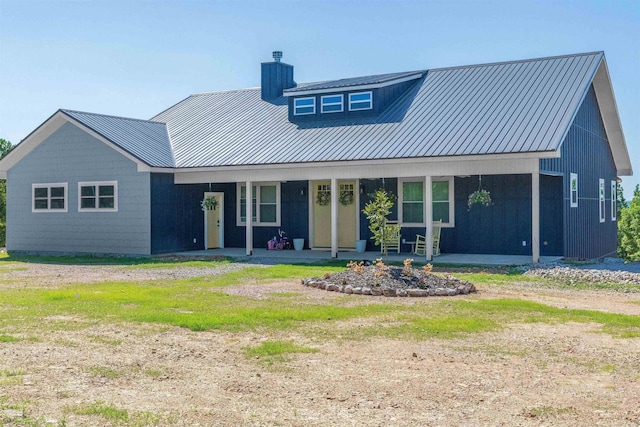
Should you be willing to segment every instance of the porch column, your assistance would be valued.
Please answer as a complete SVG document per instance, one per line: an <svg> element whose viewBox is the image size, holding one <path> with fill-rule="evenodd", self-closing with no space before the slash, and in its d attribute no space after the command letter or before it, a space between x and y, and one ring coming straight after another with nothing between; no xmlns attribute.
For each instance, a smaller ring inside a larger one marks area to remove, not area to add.
<svg viewBox="0 0 640 427"><path fill-rule="evenodd" d="M246 255L251 257L253 250L253 232L252 219L253 215L252 194L252 181L245 181L246 189L245 193L246 201Z"/></svg>
<svg viewBox="0 0 640 427"><path fill-rule="evenodd" d="M425 235L426 239L426 260L431 261L433 257L433 222L432 199L432 177L429 175L425 176L424 199L424 207L425 217L426 231Z"/></svg>
<svg viewBox="0 0 640 427"><path fill-rule="evenodd" d="M332 178L331 181L331 254L332 258L337 258L338 248L338 186L336 178Z"/></svg>
<svg viewBox="0 0 640 427"><path fill-rule="evenodd" d="M540 229L540 175L537 171L532 174L532 237L531 241L532 249L532 262L536 263L540 262L540 241L539 243Z"/></svg>

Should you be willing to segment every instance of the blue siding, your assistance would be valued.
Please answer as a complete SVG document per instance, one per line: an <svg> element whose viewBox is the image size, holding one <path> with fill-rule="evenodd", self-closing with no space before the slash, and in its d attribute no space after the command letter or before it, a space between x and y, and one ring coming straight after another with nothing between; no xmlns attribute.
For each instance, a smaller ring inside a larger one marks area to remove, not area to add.
<svg viewBox="0 0 640 427"><path fill-rule="evenodd" d="M149 172L138 172L137 165L104 143L70 123L65 123L24 158L8 171L7 204L7 248L11 251L149 255L151 235L150 228ZM78 212L78 183L89 181L118 181L118 212ZM32 187L33 183L68 183L68 212L32 213Z"/></svg>
<svg viewBox="0 0 640 427"><path fill-rule="evenodd" d="M563 189L564 231L564 256L569 258L590 259L614 255L616 251L617 222L611 220L611 197L610 182L617 179L615 166L606 135L594 89L591 86L562 144L560 158L540 160L541 170L564 175ZM598 182L600 178L605 179L605 223L599 223ZM570 208L570 173L578 173L578 208Z"/></svg>
<svg viewBox="0 0 640 427"><path fill-rule="evenodd" d="M294 69L291 65L280 62L261 63L261 98L267 101L275 99L282 96L283 90L294 87L295 85L293 74Z"/></svg>

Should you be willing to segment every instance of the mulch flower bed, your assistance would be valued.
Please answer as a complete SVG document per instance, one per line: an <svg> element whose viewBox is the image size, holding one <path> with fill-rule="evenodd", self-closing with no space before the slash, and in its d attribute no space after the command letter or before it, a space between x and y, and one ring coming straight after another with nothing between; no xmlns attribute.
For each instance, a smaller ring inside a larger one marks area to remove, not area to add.
<svg viewBox="0 0 640 427"><path fill-rule="evenodd" d="M379 261L374 265L364 265L364 263L350 263L347 270L320 278L311 278L302 280L303 285L331 291L342 292L348 294L357 294L393 297L397 296L402 297L451 296L476 292L476 288L472 283L458 279L450 275L444 276L437 275L430 272L430 265L425 269L411 267L410 263L404 267L387 266Z"/></svg>

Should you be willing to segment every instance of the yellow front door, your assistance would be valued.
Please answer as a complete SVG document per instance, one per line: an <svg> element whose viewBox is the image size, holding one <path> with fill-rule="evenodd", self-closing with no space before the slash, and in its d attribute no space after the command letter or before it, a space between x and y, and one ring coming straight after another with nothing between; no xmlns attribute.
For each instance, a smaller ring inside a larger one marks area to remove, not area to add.
<svg viewBox="0 0 640 427"><path fill-rule="evenodd" d="M221 227L223 227L223 220L222 216L223 208L223 193L211 193L207 192L204 196L205 198L212 197L217 201L217 205L215 209L207 210L205 212L205 219L206 249L220 248L224 245L221 244L222 238L221 231Z"/></svg>
<svg viewBox="0 0 640 427"><path fill-rule="evenodd" d="M355 243L357 236L357 232L356 228L357 218L356 181L346 181L338 183L338 246L341 248L355 248ZM314 247L322 248L331 247L331 186L330 181L315 181L313 184Z"/></svg>

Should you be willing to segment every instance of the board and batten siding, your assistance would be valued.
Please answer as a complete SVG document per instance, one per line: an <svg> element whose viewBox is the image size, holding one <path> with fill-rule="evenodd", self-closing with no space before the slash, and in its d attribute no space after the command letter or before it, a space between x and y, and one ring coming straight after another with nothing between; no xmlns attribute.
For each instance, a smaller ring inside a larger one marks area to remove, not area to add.
<svg viewBox="0 0 640 427"><path fill-rule="evenodd" d="M563 187L564 223L564 257L579 259L592 259L615 255L617 247L617 222L611 219L611 198L616 196L611 194L610 182L617 180L617 172L601 116L594 88L591 86L562 144L560 158L540 160L541 173L561 174L564 178ZM578 207L570 207L570 173L578 173ZM605 222L599 222L599 179L605 179Z"/></svg>
<svg viewBox="0 0 640 427"><path fill-rule="evenodd" d="M50 253L91 253L137 255L146 255L151 253L150 208L150 173L138 172L136 164L102 142L70 123L65 123L24 158L8 171L7 202L7 250L15 251ZM91 181L118 181L118 212L78 212L78 183ZM68 183L68 212L32 212L32 187L33 183Z"/></svg>

